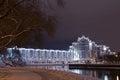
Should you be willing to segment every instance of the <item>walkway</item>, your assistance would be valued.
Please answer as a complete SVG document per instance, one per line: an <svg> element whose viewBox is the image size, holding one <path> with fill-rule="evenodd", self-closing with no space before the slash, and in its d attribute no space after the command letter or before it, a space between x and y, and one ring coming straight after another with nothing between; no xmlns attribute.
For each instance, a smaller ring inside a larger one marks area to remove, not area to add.
<svg viewBox="0 0 120 80"><path fill-rule="evenodd" d="M92 80L98 80L100 79L90 77L84 76L78 74L78 75L76 74L64 71L51 70L43 69L29 68L0 68L0 80L89 80L87 79Z"/></svg>
<svg viewBox="0 0 120 80"><path fill-rule="evenodd" d="M48 73L44 70L45 71L40 70L38 71L34 69L20 68L0 68L0 80L62 80L62 78L60 78L54 75L49 73L48 71Z"/></svg>
<svg viewBox="0 0 120 80"><path fill-rule="evenodd" d="M42 77L37 74L26 70L19 69L21 70L13 68L9 68L7 69L0 69L0 73L3 73L1 74L3 75L0 74L1 76L0 75L0 80L43 80L40 78Z"/></svg>

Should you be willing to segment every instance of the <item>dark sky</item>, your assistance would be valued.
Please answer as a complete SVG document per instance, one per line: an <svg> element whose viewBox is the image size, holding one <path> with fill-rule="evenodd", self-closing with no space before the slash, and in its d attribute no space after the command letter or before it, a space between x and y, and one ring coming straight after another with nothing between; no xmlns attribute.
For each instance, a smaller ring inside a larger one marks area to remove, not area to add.
<svg viewBox="0 0 120 80"><path fill-rule="evenodd" d="M96 42L98 44L104 44L108 46L110 46L111 50L116 51L120 51L120 15L120 0L65 0L66 3L64 8L60 8L57 12L57 14L59 18L59 22L58 24L56 33L54 38L50 39L45 45L45 48L58 49L68 49L71 44L73 41L77 41L77 37L84 35L88 37L92 40Z"/></svg>

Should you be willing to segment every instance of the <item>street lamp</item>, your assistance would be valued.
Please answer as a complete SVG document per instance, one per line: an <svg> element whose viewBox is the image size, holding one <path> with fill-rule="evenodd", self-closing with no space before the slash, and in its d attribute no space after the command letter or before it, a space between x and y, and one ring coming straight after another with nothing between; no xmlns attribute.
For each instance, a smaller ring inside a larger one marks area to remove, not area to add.
<svg viewBox="0 0 120 80"><path fill-rule="evenodd" d="M116 53L115 57L117 58L118 56Z"/></svg>

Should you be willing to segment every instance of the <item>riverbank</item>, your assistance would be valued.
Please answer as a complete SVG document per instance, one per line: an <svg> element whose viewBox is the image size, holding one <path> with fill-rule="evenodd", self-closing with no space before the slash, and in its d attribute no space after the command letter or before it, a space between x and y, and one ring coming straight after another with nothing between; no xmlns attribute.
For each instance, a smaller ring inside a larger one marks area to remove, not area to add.
<svg viewBox="0 0 120 80"><path fill-rule="evenodd" d="M114 69L118 69L119 71L120 67L120 64L69 64L69 68L72 69L103 69L101 70L106 69L104 70L109 69L111 69L109 70Z"/></svg>
<svg viewBox="0 0 120 80"><path fill-rule="evenodd" d="M44 69L36 68L18 68L14 67L16 68L0 68L0 80L101 80L93 77L84 76L79 74L77 74L70 72L63 71L53 70Z"/></svg>
<svg viewBox="0 0 120 80"><path fill-rule="evenodd" d="M35 63L37 64L33 63L35 64L27 64L27 66L68 66L69 64L56 63Z"/></svg>

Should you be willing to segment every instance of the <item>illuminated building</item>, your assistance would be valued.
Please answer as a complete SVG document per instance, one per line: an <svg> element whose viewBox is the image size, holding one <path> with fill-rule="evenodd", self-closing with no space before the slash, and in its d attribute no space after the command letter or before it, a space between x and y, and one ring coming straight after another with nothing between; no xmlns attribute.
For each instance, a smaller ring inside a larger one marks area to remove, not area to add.
<svg viewBox="0 0 120 80"><path fill-rule="evenodd" d="M77 42L73 42L72 44L73 45L69 47L70 49L69 50L73 51L74 54L73 59L75 62L76 60L80 62L78 63L85 63L87 61L93 62L94 63L96 58L98 58L100 56L107 54L109 54L110 50L109 47L108 47L104 45L98 45L93 41L91 41L88 37L82 36L83 37L78 37L78 38Z"/></svg>
<svg viewBox="0 0 120 80"><path fill-rule="evenodd" d="M93 62L91 63L95 62L95 59L100 56L107 54L109 54L111 52L109 48L110 47L108 47L104 45L98 45L94 42L89 39L88 37L82 36L83 37L78 37L78 38L77 42L73 42L71 46L70 45L68 50L54 50L40 49L20 48L16 48L19 50L22 57L23 61L27 62L27 64L34 64L38 63L36 64L43 63L68 63L68 62L70 63L75 62L80 63L84 63L88 61ZM16 49L15 48L15 47L13 48L8 48L8 52L12 57L12 50Z"/></svg>

